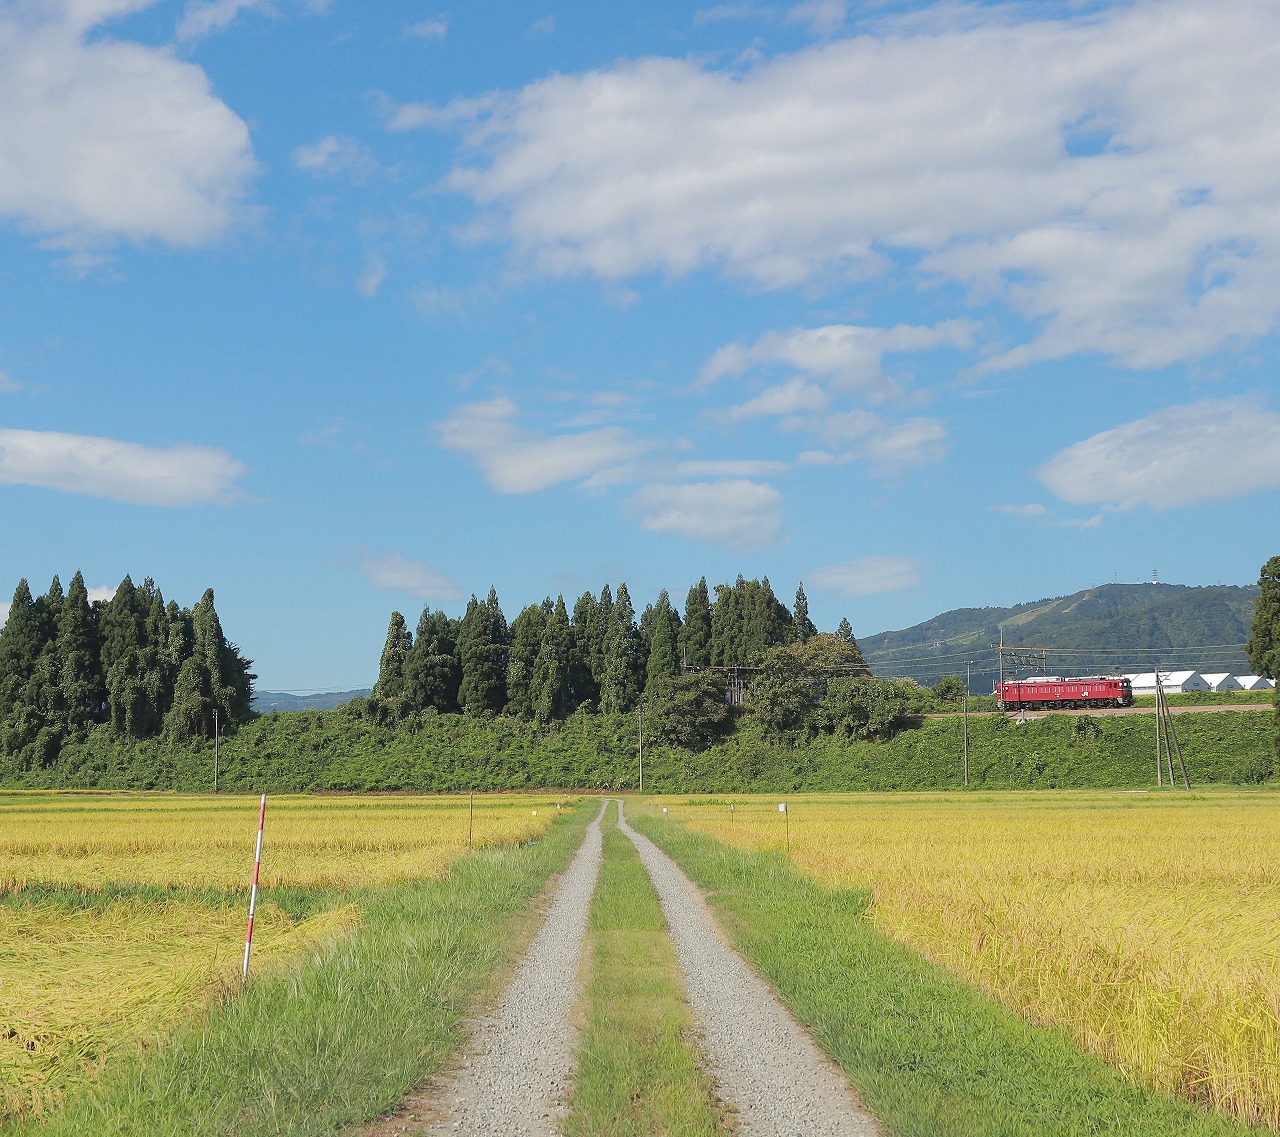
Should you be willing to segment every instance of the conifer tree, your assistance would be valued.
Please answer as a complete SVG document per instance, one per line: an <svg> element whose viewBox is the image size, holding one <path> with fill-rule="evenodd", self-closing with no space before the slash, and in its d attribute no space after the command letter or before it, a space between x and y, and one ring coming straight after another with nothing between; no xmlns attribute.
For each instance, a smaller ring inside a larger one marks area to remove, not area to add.
<svg viewBox="0 0 1280 1137"><path fill-rule="evenodd" d="M854 636L852 628L847 618L842 618L837 628L836 635L845 640L850 642L854 642Z"/></svg>
<svg viewBox="0 0 1280 1137"><path fill-rule="evenodd" d="M481 603L472 596L460 627L458 643L461 663L460 703L464 712L476 716L490 716L499 713L506 704L505 678L507 658L508 627L497 598L496 590L491 587L487 600Z"/></svg>
<svg viewBox="0 0 1280 1137"><path fill-rule="evenodd" d="M680 647L683 663L693 667L705 667L711 663L712 616L711 603L705 576L687 592L683 626L680 633Z"/></svg>
<svg viewBox="0 0 1280 1137"><path fill-rule="evenodd" d="M41 616L26 580L22 578L15 589L7 621L0 630L0 746L8 753L21 756L34 744L44 724L27 701L28 689L34 678L44 645ZM34 764L28 754L23 766Z"/></svg>
<svg viewBox="0 0 1280 1137"><path fill-rule="evenodd" d="M671 605L667 591L663 589L660 594L657 603L653 608L652 625L646 669L645 693L647 698L654 698L658 693L664 680L675 677L681 673L678 651L678 640L677 617Z"/></svg>
<svg viewBox="0 0 1280 1137"><path fill-rule="evenodd" d="M570 679L573 648L572 635L563 595L559 595L551 611L545 614L540 644L533 670L531 688L533 716L539 723L545 723L565 717L574 709Z"/></svg>
<svg viewBox="0 0 1280 1137"><path fill-rule="evenodd" d="M604 660L604 672L601 683L600 707L603 713L616 713L630 711L636 706L641 688L639 667L640 639L629 594L625 583L621 583L611 607L610 625L605 645Z"/></svg>
<svg viewBox="0 0 1280 1137"><path fill-rule="evenodd" d="M599 688L596 676L602 672L603 648L603 637L599 633L599 606L594 595L588 590L575 603L571 624L574 643L573 666L570 680L573 691L574 706L599 703Z"/></svg>
<svg viewBox="0 0 1280 1137"><path fill-rule="evenodd" d="M106 697L105 683L100 668L100 650L96 623L82 574L78 570L72 578L61 612L57 616L57 655L60 670L59 680L68 735L81 738L92 726L103 719Z"/></svg>
<svg viewBox="0 0 1280 1137"><path fill-rule="evenodd" d="M413 710L433 709L442 713L457 711L460 670L457 654L457 625L442 611L432 612L429 606L424 606L405 665L406 693Z"/></svg>
<svg viewBox="0 0 1280 1137"><path fill-rule="evenodd" d="M810 618L807 598L801 581L796 592L793 611L792 628L795 639L803 643L818 632Z"/></svg>
<svg viewBox="0 0 1280 1137"><path fill-rule="evenodd" d="M523 609L511 624L506 683L507 702L505 710L508 715L525 719L534 718L534 671L547 618L546 608L541 604L532 604Z"/></svg>
<svg viewBox="0 0 1280 1137"><path fill-rule="evenodd" d="M378 679L371 694L371 701L377 708L377 713L394 721L406 713L408 701L406 686L406 664L412 645L412 639L403 616L399 611L392 611L386 638L380 658Z"/></svg>

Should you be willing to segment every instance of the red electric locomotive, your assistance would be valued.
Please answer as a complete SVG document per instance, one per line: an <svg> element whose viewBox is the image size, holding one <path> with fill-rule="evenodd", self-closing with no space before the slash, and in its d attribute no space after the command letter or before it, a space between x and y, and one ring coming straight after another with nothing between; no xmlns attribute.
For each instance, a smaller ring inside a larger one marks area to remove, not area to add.
<svg viewBox="0 0 1280 1137"><path fill-rule="evenodd" d="M1065 678L1054 676L1044 676L1025 680L1004 682L999 688L998 695L1004 710L1085 709L1096 707L1126 707L1134 704L1130 679L1122 677L1087 677Z"/></svg>

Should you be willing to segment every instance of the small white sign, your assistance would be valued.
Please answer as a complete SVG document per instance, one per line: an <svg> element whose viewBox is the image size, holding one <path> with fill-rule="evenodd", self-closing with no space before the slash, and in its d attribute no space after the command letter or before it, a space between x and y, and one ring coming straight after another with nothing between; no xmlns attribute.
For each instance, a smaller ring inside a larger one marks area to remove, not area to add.
<svg viewBox="0 0 1280 1137"><path fill-rule="evenodd" d="M787 803L784 802L779 804L779 812L783 812L783 813L787 812Z"/></svg>
<svg viewBox="0 0 1280 1137"><path fill-rule="evenodd" d="M667 807L663 807L662 811L665 815L666 814L668 813L668 809Z"/></svg>

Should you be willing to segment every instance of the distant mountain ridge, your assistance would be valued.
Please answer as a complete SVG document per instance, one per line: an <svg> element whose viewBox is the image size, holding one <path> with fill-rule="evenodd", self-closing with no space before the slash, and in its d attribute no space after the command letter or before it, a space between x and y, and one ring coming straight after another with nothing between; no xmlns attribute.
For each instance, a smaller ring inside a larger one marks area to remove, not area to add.
<svg viewBox="0 0 1280 1137"><path fill-rule="evenodd" d="M885 632L859 639L859 645L876 675L910 677L929 686L944 674L965 674L965 660L974 660L972 691L989 691L998 672L997 651L992 647L1002 639L1006 645L1047 649L1048 673L1078 675L1150 670L1153 665L1238 674L1248 670L1243 646L1249 635L1258 586L1189 586L1162 584L1105 584L1062 597L1045 599L1004 608L956 609L904 630Z"/></svg>
<svg viewBox="0 0 1280 1137"><path fill-rule="evenodd" d="M345 704L358 697L368 697L371 693L371 689L366 688L337 692L324 692L302 695L286 692L264 691L254 691L252 707L256 712L266 714L273 711L320 710L329 710Z"/></svg>

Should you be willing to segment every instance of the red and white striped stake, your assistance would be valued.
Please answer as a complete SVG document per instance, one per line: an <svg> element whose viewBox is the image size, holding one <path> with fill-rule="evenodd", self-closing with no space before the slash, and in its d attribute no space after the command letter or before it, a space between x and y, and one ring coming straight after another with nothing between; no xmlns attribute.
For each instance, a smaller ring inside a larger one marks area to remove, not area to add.
<svg viewBox="0 0 1280 1137"><path fill-rule="evenodd" d="M262 853L266 800L266 795L264 792L261 797L254 870L251 891L246 940L242 971L242 982L247 983L258 888L261 857Z"/></svg>

